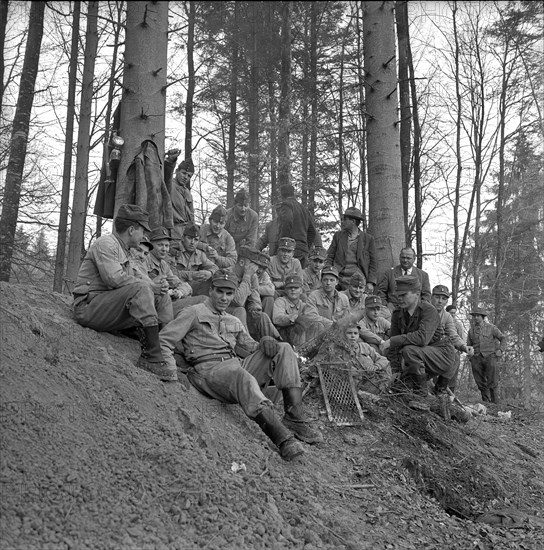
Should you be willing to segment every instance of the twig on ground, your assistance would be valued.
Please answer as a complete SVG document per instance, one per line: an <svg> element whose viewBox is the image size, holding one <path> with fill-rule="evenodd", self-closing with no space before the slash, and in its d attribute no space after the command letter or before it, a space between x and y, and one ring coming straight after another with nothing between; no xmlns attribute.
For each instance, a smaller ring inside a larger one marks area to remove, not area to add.
<svg viewBox="0 0 544 550"><path fill-rule="evenodd" d="M399 427L393 424L392 425L393 427L408 437L412 439L414 439L414 437L409 434L405 431Z"/></svg>

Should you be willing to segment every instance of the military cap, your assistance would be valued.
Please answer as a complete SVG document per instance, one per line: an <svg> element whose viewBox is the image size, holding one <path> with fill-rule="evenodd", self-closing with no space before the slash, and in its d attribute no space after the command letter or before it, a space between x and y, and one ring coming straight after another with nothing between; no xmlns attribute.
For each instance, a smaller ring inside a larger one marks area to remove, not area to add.
<svg viewBox="0 0 544 550"><path fill-rule="evenodd" d="M186 159L179 164L177 170L178 171L185 170L183 171L195 173L194 172L195 170L194 165L194 164L191 158L187 159Z"/></svg>
<svg viewBox="0 0 544 550"><path fill-rule="evenodd" d="M365 219L362 213L358 208L354 207L350 207L345 210L344 215L343 213L344 218L347 217L363 221Z"/></svg>
<svg viewBox="0 0 544 550"><path fill-rule="evenodd" d="M338 270L333 266L329 266L331 267L325 267L321 272L321 278L326 275L332 275L338 279L339 279L339 275Z"/></svg>
<svg viewBox="0 0 544 550"><path fill-rule="evenodd" d="M151 231L149 235L149 240L151 241L166 240L172 241L173 239L169 234L168 230L166 228L162 227L157 227Z"/></svg>
<svg viewBox="0 0 544 550"><path fill-rule="evenodd" d="M325 260L327 256L327 253L325 249L321 247L315 247L310 251L309 255L309 259L318 259Z"/></svg>
<svg viewBox="0 0 544 550"><path fill-rule="evenodd" d="M362 284L364 285L366 282L365 278L363 274L357 271L350 278L349 282L350 286L355 286L353 287L359 286Z"/></svg>
<svg viewBox="0 0 544 550"><path fill-rule="evenodd" d="M379 309L382 305L382 302L380 297L376 295L371 295L366 297L365 302L365 307L370 308L374 308L378 307Z"/></svg>
<svg viewBox="0 0 544 550"><path fill-rule="evenodd" d="M183 231L183 236L190 237L196 237L200 236L200 227L197 225L191 222L189 222L185 227Z"/></svg>
<svg viewBox="0 0 544 550"><path fill-rule="evenodd" d="M418 278L414 276L401 276L395 280L396 284L396 293L411 291L415 291L413 292L419 291L421 287L420 282Z"/></svg>
<svg viewBox="0 0 544 550"><path fill-rule="evenodd" d="M234 198L234 202L237 204L243 204L248 203L250 202L250 198L248 192L244 189L240 189L236 194Z"/></svg>
<svg viewBox="0 0 544 550"><path fill-rule="evenodd" d="M295 274L290 274L285 278L284 287L284 288L295 287L302 287L302 278L299 276Z"/></svg>
<svg viewBox="0 0 544 550"><path fill-rule="evenodd" d="M147 231L151 231L149 225L149 215L147 211L143 210L140 206L133 204L122 204L119 208L117 213L115 217L123 220L136 222L140 225Z"/></svg>
<svg viewBox="0 0 544 550"><path fill-rule="evenodd" d="M482 308L475 308L474 310L470 312L471 317L472 316L475 315L479 315L483 317L485 317L487 316L487 312Z"/></svg>
<svg viewBox="0 0 544 550"><path fill-rule="evenodd" d="M144 236L144 237L140 242L139 244L147 247L149 251L153 250L154 248L153 244L152 244L148 238Z"/></svg>
<svg viewBox="0 0 544 550"><path fill-rule="evenodd" d="M236 290L238 287L238 277L232 272L228 270L224 269L220 269L214 273L212 277L212 286L219 288L228 288Z"/></svg>
<svg viewBox="0 0 544 550"><path fill-rule="evenodd" d="M227 214L227 213L226 209L221 205L219 205L215 207L210 216L210 219L213 220L221 221L221 218L226 218Z"/></svg>
<svg viewBox="0 0 544 550"><path fill-rule="evenodd" d="M278 240L278 246L277 244L278 249L280 249L295 250L296 246L296 241L293 239L289 237L283 237Z"/></svg>
<svg viewBox="0 0 544 550"><path fill-rule="evenodd" d="M457 305L454 303L449 305L445 308L447 312L450 312L452 310L457 310Z"/></svg>
<svg viewBox="0 0 544 550"><path fill-rule="evenodd" d="M434 295L444 295L442 296L450 297L449 288L444 285L438 285L433 288L432 293Z"/></svg>

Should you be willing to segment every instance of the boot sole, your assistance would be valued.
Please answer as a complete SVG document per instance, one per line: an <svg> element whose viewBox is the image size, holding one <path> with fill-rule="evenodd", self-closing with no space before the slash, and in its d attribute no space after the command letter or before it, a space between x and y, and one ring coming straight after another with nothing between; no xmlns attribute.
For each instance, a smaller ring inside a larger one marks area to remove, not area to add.
<svg viewBox="0 0 544 550"><path fill-rule="evenodd" d="M318 432L311 436L306 436L302 434L297 431L297 427L304 426L304 423L298 423L287 420L284 418L282 422L293 434L296 438L305 443L310 444L318 444L323 442L324 438L322 434Z"/></svg>
<svg viewBox="0 0 544 550"><path fill-rule="evenodd" d="M158 366L162 364L151 363L140 358L137 363L138 367L159 377L161 381L178 381L177 367L175 370L168 369Z"/></svg>

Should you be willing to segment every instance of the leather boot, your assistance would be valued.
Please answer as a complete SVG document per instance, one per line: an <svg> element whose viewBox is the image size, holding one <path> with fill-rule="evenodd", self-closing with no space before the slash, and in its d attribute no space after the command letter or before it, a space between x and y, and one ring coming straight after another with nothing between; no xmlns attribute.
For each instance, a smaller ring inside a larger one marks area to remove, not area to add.
<svg viewBox="0 0 544 550"><path fill-rule="evenodd" d="M285 414L283 418L283 424L289 428L295 435L299 439L309 444L315 444L323 441L323 435L318 431L312 428L305 416L302 403L302 388L287 388L282 390Z"/></svg>
<svg viewBox="0 0 544 550"><path fill-rule="evenodd" d="M413 393L420 397L428 397L428 390L427 377L424 373L423 375L413 375L412 378L414 386L413 389Z"/></svg>
<svg viewBox="0 0 544 550"><path fill-rule="evenodd" d="M140 332L141 354L137 362L137 366L158 376L163 381L178 381L177 368L172 368L165 362L160 348L159 337L159 327L157 325L140 328Z"/></svg>
<svg viewBox="0 0 544 550"><path fill-rule="evenodd" d="M483 402L491 402L491 398L490 395L489 390L481 390L481 394Z"/></svg>
<svg viewBox="0 0 544 550"><path fill-rule="evenodd" d="M498 404L499 402L498 396L496 390L494 389L490 389L489 391L490 397L490 401L495 404Z"/></svg>
<svg viewBox="0 0 544 550"><path fill-rule="evenodd" d="M273 410L270 406L265 406L259 414L254 419L254 420L271 441L278 447L282 458L287 461L291 461L304 453L304 449L295 439L292 434L281 422Z"/></svg>

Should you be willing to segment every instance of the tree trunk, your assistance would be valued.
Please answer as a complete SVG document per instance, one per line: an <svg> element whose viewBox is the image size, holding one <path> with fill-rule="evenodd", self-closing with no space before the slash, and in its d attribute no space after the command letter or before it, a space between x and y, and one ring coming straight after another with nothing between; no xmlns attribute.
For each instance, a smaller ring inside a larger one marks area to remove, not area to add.
<svg viewBox="0 0 544 550"><path fill-rule="evenodd" d="M4 81L4 77L5 65L4 56L7 19L8 11L8 7L9 3L8 0L3 0L5 1L0 2L0 112L2 112L3 103Z"/></svg>
<svg viewBox="0 0 544 550"><path fill-rule="evenodd" d="M168 1L147 1L145 2L127 2L127 7L123 86L123 96L121 104L120 136L125 140L119 168L115 202L115 214L120 205L127 203L131 195L127 179L127 170L140 149L141 143L147 139L154 141L158 149L160 157L164 157L166 90L167 83L168 9Z"/></svg>
<svg viewBox="0 0 544 550"><path fill-rule="evenodd" d="M400 112L400 128L401 162L402 190L403 202L405 242L410 244L411 240L408 213L409 207L410 168L411 158L411 121L410 88L408 66L408 48L409 44L408 23L408 2L405 0L395 2L395 9L399 57L398 66L399 88Z"/></svg>
<svg viewBox="0 0 544 550"><path fill-rule="evenodd" d="M357 140L360 164L359 175L359 186L361 190L361 210L365 217L365 231L368 226L368 214L366 176L366 149L365 145L366 139L366 115L365 117L366 106L364 93L363 56L363 48L361 40L362 31L360 26L362 21L361 4L357 1L356 8L356 26L357 48L357 68L359 111L359 121L360 129Z"/></svg>
<svg viewBox="0 0 544 550"><path fill-rule="evenodd" d="M345 45L345 33L342 40L340 63L339 84L338 88L339 92L338 109L338 174L337 195L339 219L342 220L343 208L343 170L344 166L343 157L343 129L344 107L344 96L343 92L344 84L344 67ZM348 194L348 207L356 205L351 204L351 193Z"/></svg>
<svg viewBox="0 0 544 550"><path fill-rule="evenodd" d="M40 1L33 1L30 8L29 27L24 60L10 143L9 159L6 173L3 205L0 221L0 281L9 281L14 248L14 242L20 202L23 173L28 142L29 127L34 97L34 90L38 70L43 29L45 3Z"/></svg>
<svg viewBox="0 0 544 550"><path fill-rule="evenodd" d="M226 199L228 208L232 207L234 203L234 184L236 164L236 155L235 157L236 145L237 111L238 97L239 59L239 43L236 34L239 22L238 2L234 2L234 22L233 29L231 33L231 66L229 90L229 98L230 102L229 115L229 128L227 168L227 194Z"/></svg>
<svg viewBox="0 0 544 550"><path fill-rule="evenodd" d="M278 186L290 184L290 150L289 146L290 138L290 113L291 89L291 2L285 1L281 3L281 16L282 20L281 39L281 70L280 79L281 85L278 124Z"/></svg>
<svg viewBox="0 0 544 550"><path fill-rule="evenodd" d="M188 23L187 46L188 81L185 116L185 158L188 159L192 157L192 137L193 117L194 105L195 83L194 52L194 41L196 10L196 2L192 0L189 3Z"/></svg>
<svg viewBox="0 0 544 550"><path fill-rule="evenodd" d="M375 237L378 271L382 272L393 266L404 243L404 237L401 174L400 142L397 127L398 113L396 64L395 59L395 40L393 2L364 2L363 29L364 33L365 85L368 122L367 123L367 148L369 191L369 230Z"/></svg>
<svg viewBox="0 0 544 550"><path fill-rule="evenodd" d="M98 43L97 21L98 13L98 1L89 1L88 7L86 37L82 83L81 101L79 121L75 175L74 192L72 206L72 214L66 279L71 286L75 282L84 250L84 239L87 203L89 154L90 146L90 132L92 111L93 85L95 62Z"/></svg>
<svg viewBox="0 0 544 550"><path fill-rule="evenodd" d="M310 11L311 22L310 31L310 85L309 90L311 107L310 108L310 135L309 174L308 191L307 206L311 213L314 214L315 208L315 197L317 165L318 118L318 101L317 78L317 48L318 36L317 13L317 2L312 1Z"/></svg>
<svg viewBox="0 0 544 550"><path fill-rule="evenodd" d="M75 101L77 78L78 51L81 2L77 0L74 4L74 11L72 21L72 31L70 55L68 85L66 128L61 199L55 265L53 291L61 293L63 290L64 269L66 250L68 210L70 193L72 158L73 135L74 131Z"/></svg>
<svg viewBox="0 0 544 550"><path fill-rule="evenodd" d="M248 118L248 169L249 191L251 208L258 212L259 210L259 70L257 57L258 53L257 22L259 17L258 8L259 6L257 2L251 2L249 6L251 30L250 61L250 75L248 105L249 109Z"/></svg>
<svg viewBox="0 0 544 550"><path fill-rule="evenodd" d="M270 191L271 203L275 204L279 198L277 176L278 168L278 160L277 155L278 151L277 136L276 98L275 93L275 71L269 69L268 88L269 119L270 123L269 138L270 142L269 146L270 166ZM273 215L275 215L274 210L273 211Z"/></svg>

